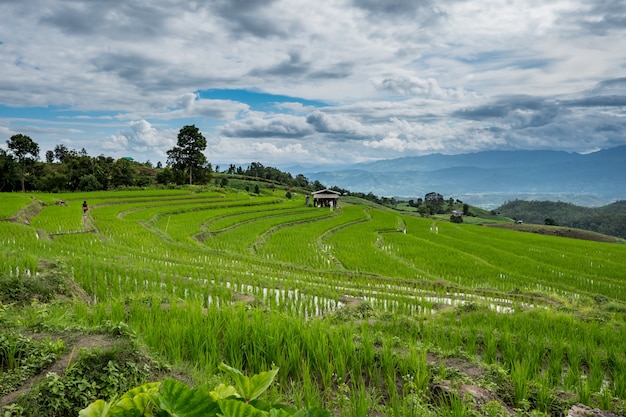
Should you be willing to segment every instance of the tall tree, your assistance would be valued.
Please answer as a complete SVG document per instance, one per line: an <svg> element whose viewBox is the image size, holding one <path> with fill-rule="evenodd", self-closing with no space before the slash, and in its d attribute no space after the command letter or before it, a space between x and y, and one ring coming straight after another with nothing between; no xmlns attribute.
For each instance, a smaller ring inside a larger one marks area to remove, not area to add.
<svg viewBox="0 0 626 417"><path fill-rule="evenodd" d="M168 162L175 170L188 170L189 178L189 184L193 184L193 173L202 169L205 165L207 161L206 157L203 153L207 145L206 139L195 125L187 125L180 130L177 138L177 146L167 151L168 158Z"/></svg>
<svg viewBox="0 0 626 417"><path fill-rule="evenodd" d="M431 192L426 194L424 198L424 203L429 209L431 215L441 213L443 212L444 200L443 196L440 194L435 192Z"/></svg>
<svg viewBox="0 0 626 417"><path fill-rule="evenodd" d="M14 191L15 186L18 182L18 167L17 163L13 157L7 153L4 149L0 149L0 191Z"/></svg>
<svg viewBox="0 0 626 417"><path fill-rule="evenodd" d="M15 134L7 142L7 147L14 155L18 162L21 180L22 193L25 191L25 179L27 168L27 166L39 157L39 145L28 136L21 134Z"/></svg>
<svg viewBox="0 0 626 417"><path fill-rule="evenodd" d="M64 162L65 157L71 152L69 150L65 145L61 144L55 146L54 151L53 151L56 158L59 162Z"/></svg>

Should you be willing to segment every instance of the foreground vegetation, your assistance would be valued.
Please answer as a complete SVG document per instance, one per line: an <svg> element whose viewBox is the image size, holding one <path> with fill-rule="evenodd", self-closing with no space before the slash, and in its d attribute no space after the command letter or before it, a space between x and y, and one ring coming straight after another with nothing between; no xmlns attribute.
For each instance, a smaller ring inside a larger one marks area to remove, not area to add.
<svg viewBox="0 0 626 417"><path fill-rule="evenodd" d="M419 217L352 199L333 210L306 207L303 194L261 184L258 193L210 188L58 194L3 194L0 213L0 276L2 341L2 396L7 415L69 415L99 399L110 401L133 387L172 376L202 390L212 390L221 379L220 364L225 363L250 375L278 368L276 379L260 399L268 403L284 403L299 409L325 408L337 416L500 415L560 415L575 402L623 414L626 397L626 246L538 235ZM61 359L66 366L41 378L23 396L5 397ZM86 199L91 209L84 217L80 207Z"/></svg>

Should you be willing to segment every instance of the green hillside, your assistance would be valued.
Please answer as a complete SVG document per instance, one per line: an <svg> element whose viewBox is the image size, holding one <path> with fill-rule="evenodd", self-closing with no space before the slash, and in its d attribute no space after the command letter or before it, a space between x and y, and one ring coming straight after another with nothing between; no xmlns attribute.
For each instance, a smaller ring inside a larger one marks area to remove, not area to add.
<svg viewBox="0 0 626 417"><path fill-rule="evenodd" d="M298 409L321 407L338 416L440 416L561 415L576 402L623 414L626 395L626 245L561 238L419 217L416 213L396 211L355 198L341 199L334 209L305 206L305 194L266 183L244 183L234 188L198 188L58 194L0 194L0 308L2 368L0 388L5 415L71 415L98 398L108 399L146 381L174 377L196 387L213 389L221 377L218 366L223 362L250 375L278 367L278 375L261 400L289 404ZM91 208L84 215L81 208L85 199Z"/></svg>
<svg viewBox="0 0 626 417"><path fill-rule="evenodd" d="M514 200L507 203L495 210L500 214L515 219L522 219L525 223L542 224L551 224L587 230L626 239L626 201L620 201L604 206L595 208L583 207L563 202Z"/></svg>

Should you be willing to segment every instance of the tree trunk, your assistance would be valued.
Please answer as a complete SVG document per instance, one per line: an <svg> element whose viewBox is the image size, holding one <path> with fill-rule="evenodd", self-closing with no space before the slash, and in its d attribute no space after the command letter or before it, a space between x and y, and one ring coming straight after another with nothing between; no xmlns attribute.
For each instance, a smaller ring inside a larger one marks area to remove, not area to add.
<svg viewBox="0 0 626 417"><path fill-rule="evenodd" d="M22 163L20 167L21 185L22 191L24 194L25 190L25 168Z"/></svg>

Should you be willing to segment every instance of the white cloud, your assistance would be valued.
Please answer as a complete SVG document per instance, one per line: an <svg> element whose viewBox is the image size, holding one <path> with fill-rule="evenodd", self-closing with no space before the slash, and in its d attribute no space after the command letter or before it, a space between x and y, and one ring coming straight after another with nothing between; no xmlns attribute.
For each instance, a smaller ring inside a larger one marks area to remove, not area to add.
<svg viewBox="0 0 626 417"><path fill-rule="evenodd" d="M267 165L287 160L353 161L434 152L452 153L497 148L550 148L581 150L626 143L625 126L620 98L626 96L622 84L613 80L623 77L626 54L626 8L619 2L585 2L581 0L489 0L473 2L451 0L414 2L361 0L307 3L305 11L298 0L277 0L269 2L194 2L161 0L118 3L77 0L70 2L31 0L24 2L0 2L0 111L3 115L0 136L29 131L44 150L62 142L93 152L114 152L116 156L134 155L139 159L163 160L183 124L197 124L212 146L209 156L239 158L268 157ZM243 90L289 96L292 100L252 98L237 94ZM237 91L211 100L201 92L212 89ZM618 97L612 102L593 98L597 95ZM516 97L531 97L521 107Z"/></svg>
<svg viewBox="0 0 626 417"><path fill-rule="evenodd" d="M254 112L247 115L246 119L232 121L222 127L221 132L223 135L231 137L254 138L258 137L275 138L283 138L302 137L312 133L311 126L307 124L305 118L297 116L283 114L281 115L266 115L258 112Z"/></svg>
<svg viewBox="0 0 626 417"><path fill-rule="evenodd" d="M134 134L134 140L132 141L134 146L145 146L158 148L167 147L171 147L176 144L171 131L163 131L152 127L150 123L144 120L130 122L129 124Z"/></svg>
<svg viewBox="0 0 626 417"><path fill-rule="evenodd" d="M120 133L121 134L112 135L104 139L101 145L102 149L113 152L118 153L116 152L124 151L127 147L129 143L128 137Z"/></svg>

